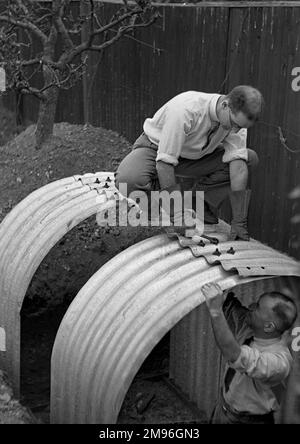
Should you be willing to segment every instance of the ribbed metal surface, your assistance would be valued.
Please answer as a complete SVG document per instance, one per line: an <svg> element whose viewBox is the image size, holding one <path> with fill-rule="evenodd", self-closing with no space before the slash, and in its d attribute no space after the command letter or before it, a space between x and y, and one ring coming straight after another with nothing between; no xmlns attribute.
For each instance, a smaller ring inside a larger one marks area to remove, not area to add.
<svg viewBox="0 0 300 444"><path fill-rule="evenodd" d="M184 392L192 402L194 402L202 413L207 422L215 405L218 394L221 371L221 356L219 350L215 345L214 338L209 315L205 304L201 304L174 326L171 331L170 342L170 364L169 375L174 384Z"/></svg>
<svg viewBox="0 0 300 444"><path fill-rule="evenodd" d="M282 405L279 418L279 421L286 424L300 424L300 351L292 348L293 361L293 368L289 378L286 393ZM293 294L300 295L300 279L281 278L283 290L288 291L288 290ZM298 327L300 326L300 300L299 296L296 300L298 311L298 317L294 325ZM297 340L298 347L300 344L299 340ZM299 333L297 335L299 338Z"/></svg>
<svg viewBox="0 0 300 444"><path fill-rule="evenodd" d="M195 257L189 248L182 248L176 240L170 240L164 234L143 241L121 253L104 265L87 283L78 294L68 310L60 326L53 349L51 368L51 422L56 423L112 423L116 422L121 405L128 389L138 369L148 354L164 335L186 315L203 302L200 286L209 281L219 282L224 290L269 276L254 275L250 268L248 276L243 268L241 277L237 272L240 258L232 256L231 265L226 272L221 263L209 263L205 257ZM248 242L229 242L220 244L219 248L232 247L237 251L257 252L249 259L248 264L255 267L260 266L260 257L265 264L265 250L271 250L255 241ZM300 276L299 264L273 250L274 261L269 258L271 264L266 271L265 275L290 274ZM209 256L211 246L202 247L202 254ZM278 263L282 266L279 272Z"/></svg>
<svg viewBox="0 0 300 444"><path fill-rule="evenodd" d="M19 386L20 358L20 312L27 289L34 274L43 259L53 246L70 230L80 222L98 211L104 210L115 204L114 173L100 172L95 174L87 174L83 176L75 176L57 181L43 187L34 192L16 206L7 216L0 225L0 324L1 338L0 365L2 369L6 370L12 379L15 390L18 394ZM107 178L109 178L107 188L104 188Z"/></svg>
<svg viewBox="0 0 300 444"><path fill-rule="evenodd" d="M182 247L189 248L195 257L205 257L207 261L210 265L221 264L225 271L237 270L240 276L284 275L289 276L299 275L299 262L285 254L274 250L270 247L259 242L253 239L249 242L240 241L232 243L231 241L221 242L217 246L212 244L208 245L208 240L205 246L195 245L193 241L184 238L179 236L179 243ZM220 234L224 234L228 236L230 231L230 226L221 220L216 231Z"/></svg>
<svg viewBox="0 0 300 444"><path fill-rule="evenodd" d="M300 259L300 249L296 245L296 241L299 235L299 226L290 223L291 216L296 213L297 209L293 202L288 197L289 193L299 182L300 160L299 154L288 152L280 141L278 128L280 124L288 146L295 151L299 146L299 117L300 109L299 92L293 91L292 82L294 78L291 73L294 67L300 66L299 41L299 28L300 8L277 8L269 9L251 8L245 11L238 8L230 10L230 32L228 36L228 56L226 69L230 72L226 86L228 90L238 84L252 84L258 87L263 93L266 104L261 120L249 132L248 145L257 151L260 159L260 164L253 176L253 197L250 208L249 225L254 236L258 239L269 244L274 248L283 250ZM239 50L236 52L236 44L239 40ZM239 37L242 22L243 34Z"/></svg>

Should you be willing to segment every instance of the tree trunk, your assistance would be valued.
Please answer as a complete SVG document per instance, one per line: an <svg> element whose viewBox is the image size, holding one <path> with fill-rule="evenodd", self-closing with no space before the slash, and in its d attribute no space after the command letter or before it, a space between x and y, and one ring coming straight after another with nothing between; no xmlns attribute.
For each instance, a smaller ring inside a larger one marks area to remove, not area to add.
<svg viewBox="0 0 300 444"><path fill-rule="evenodd" d="M55 117L59 91L57 87L50 87L45 93L45 99L40 102L39 112L38 117L37 126L35 134L36 138L36 149L40 149L45 142L52 136L53 132L54 121Z"/></svg>

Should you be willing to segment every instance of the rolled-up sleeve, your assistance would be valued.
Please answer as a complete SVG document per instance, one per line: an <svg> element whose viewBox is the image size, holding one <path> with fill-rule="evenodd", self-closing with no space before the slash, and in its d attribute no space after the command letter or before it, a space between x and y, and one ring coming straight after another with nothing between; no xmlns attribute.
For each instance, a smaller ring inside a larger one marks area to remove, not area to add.
<svg viewBox="0 0 300 444"><path fill-rule="evenodd" d="M228 163L234 160L239 159L243 160L248 161L247 140L247 128L243 128L236 133L230 132L223 142L224 149L225 151L222 160L224 163Z"/></svg>
<svg viewBox="0 0 300 444"><path fill-rule="evenodd" d="M292 359L288 352L281 351L275 352L262 352L254 348L252 348L244 344L241 348L241 352L238 358L234 363L228 364L237 371L243 373L252 378L262 380L260 381L271 385L276 384L284 380L289 374L291 367Z"/></svg>
<svg viewBox="0 0 300 444"><path fill-rule="evenodd" d="M184 143L193 123L193 114L183 108L170 108L167 113L163 128L161 133L156 161L160 160L174 165L175 167L178 163L178 160Z"/></svg>

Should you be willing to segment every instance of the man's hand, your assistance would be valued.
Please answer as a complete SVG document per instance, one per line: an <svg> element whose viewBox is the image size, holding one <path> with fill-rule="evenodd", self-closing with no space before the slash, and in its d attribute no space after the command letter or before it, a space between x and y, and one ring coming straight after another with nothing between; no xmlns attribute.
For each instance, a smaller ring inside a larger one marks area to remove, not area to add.
<svg viewBox="0 0 300 444"><path fill-rule="evenodd" d="M158 176L160 187L160 189L166 189L170 187L176 187L176 180L175 176L174 165L166 163L167 162L162 161L158 161L157 163L156 161L156 168Z"/></svg>
<svg viewBox="0 0 300 444"><path fill-rule="evenodd" d="M207 306L209 311L212 316L221 314L222 312L222 308L225 297L224 293L220 286L218 284L211 282L213 283L208 283L204 285L201 289L202 292L205 298Z"/></svg>

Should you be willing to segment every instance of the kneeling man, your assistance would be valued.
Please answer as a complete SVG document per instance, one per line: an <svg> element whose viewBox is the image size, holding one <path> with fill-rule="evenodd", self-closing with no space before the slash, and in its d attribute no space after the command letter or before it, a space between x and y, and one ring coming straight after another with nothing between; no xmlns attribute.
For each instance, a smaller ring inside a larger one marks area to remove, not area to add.
<svg viewBox="0 0 300 444"><path fill-rule="evenodd" d="M160 108L152 117L145 120L142 134L135 142L132 150L121 162L116 173L116 185L120 190L120 184L127 184L127 195L133 191L142 190L150 195L151 190L166 190L170 192L177 190L181 192L196 189L205 191L204 224L218 224L217 210L229 194L232 210L231 239L249 240L247 221L250 193L248 186L249 169L257 165L258 158L255 152L247 148L247 129L253 125L261 113L263 102L262 94L252 86L239 85L226 95L212 94L195 91L184 92L174 97ZM177 227L177 215L170 209L170 220ZM196 208L188 208L184 205L182 210L196 210ZM178 230L180 231L185 228L184 223Z"/></svg>

